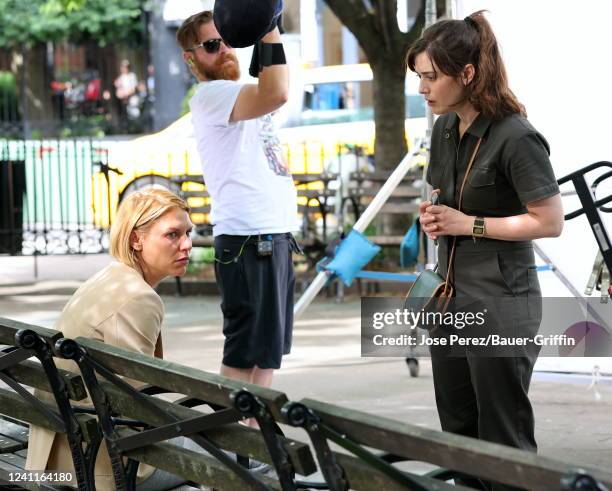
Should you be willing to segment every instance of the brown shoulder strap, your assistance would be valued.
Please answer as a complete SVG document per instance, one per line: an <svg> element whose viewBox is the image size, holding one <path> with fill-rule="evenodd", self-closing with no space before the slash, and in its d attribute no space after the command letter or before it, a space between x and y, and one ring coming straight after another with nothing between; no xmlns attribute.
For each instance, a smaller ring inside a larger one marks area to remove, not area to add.
<svg viewBox="0 0 612 491"><path fill-rule="evenodd" d="M461 211L463 194L464 189L467 179L472 167L482 141L482 138L479 138L472 154L465 173L460 190L459 201L458 206L458 210ZM447 275L446 275L444 292L446 293L450 291L450 278L452 269L454 262L455 253L456 245L456 236L454 236L452 244L451 251L448 262Z"/></svg>

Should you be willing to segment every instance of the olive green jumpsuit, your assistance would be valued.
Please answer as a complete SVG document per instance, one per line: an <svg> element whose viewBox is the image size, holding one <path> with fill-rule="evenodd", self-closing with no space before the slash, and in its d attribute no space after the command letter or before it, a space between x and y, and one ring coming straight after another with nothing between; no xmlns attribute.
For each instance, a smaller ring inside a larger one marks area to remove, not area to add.
<svg viewBox="0 0 612 491"><path fill-rule="evenodd" d="M462 211L470 216L505 217L527 213L526 204L556 195L559 191L549 158L549 145L526 119L516 114L494 121L480 114L460 139L458 130L459 118L454 112L438 117L432 133L431 154L426 180L435 188L440 188L440 203L457 209L460 188L468 163L479 137L483 139L464 189ZM442 430L533 451L537 449L534 433L534 417L528 394L530 380L539 349L531 344L519 356L509 357L472 356L468 349L463 357L432 356L436 401ZM457 297L503 297L510 307L503 314L504 328L516 335L534 335L539 328L542 314L541 294L531 241L507 241L484 238L475 240L470 236L459 236L457 242L452 281ZM445 237L440 240L439 255L439 272L446 276L451 237ZM512 489L493 484L493 489Z"/></svg>

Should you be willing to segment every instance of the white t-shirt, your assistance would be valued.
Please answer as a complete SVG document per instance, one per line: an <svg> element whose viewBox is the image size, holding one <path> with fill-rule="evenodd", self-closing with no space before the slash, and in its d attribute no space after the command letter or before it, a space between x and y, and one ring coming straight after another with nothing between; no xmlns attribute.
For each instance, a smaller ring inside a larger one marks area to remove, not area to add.
<svg viewBox="0 0 612 491"><path fill-rule="evenodd" d="M230 123L229 119L242 84L232 81L218 80L201 83L190 101L190 105L198 150L201 160L205 182L211 198L211 221L213 225L213 234L248 235L291 232L299 228L296 191L291 174L283 156L281 147L270 115L254 119Z"/></svg>
<svg viewBox="0 0 612 491"><path fill-rule="evenodd" d="M118 98L123 100L128 98L133 95L136 90L138 83L137 77L134 72L130 72L126 74L122 74L118 76L115 82L116 90L116 94Z"/></svg>

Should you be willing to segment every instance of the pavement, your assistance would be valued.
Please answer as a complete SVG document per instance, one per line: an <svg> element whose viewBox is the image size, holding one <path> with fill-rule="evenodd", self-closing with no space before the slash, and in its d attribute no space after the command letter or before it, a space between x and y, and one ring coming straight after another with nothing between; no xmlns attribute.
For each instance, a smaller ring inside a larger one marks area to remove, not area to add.
<svg viewBox="0 0 612 491"><path fill-rule="evenodd" d="M330 402L428 428L439 429L434 397L431 364L427 359L420 359L420 376L411 378L404 359L393 358L360 358L360 307L359 298L349 297L341 304L332 299L318 298L295 324L293 351L284 360L283 367L276 373L273 387L287 393L291 401L307 397ZM596 380L587 375L538 372L534 374L530 394L536 417L536 434L540 454L573 462L577 466L598 466L612 471L612 378L604 376ZM0 258L0 316L51 327L72 292L84 280L109 261L108 255L38 258L38 279L33 276L32 258ZM163 296L166 312L163 328L165 357L169 360L216 373L221 361L223 341L219 298L215 296ZM304 439L305 435L296 429L289 429L289 436Z"/></svg>

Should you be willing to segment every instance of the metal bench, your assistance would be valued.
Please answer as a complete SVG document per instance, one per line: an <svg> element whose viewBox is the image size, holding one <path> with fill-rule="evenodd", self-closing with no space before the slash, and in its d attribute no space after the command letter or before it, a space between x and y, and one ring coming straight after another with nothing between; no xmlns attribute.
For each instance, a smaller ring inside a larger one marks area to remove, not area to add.
<svg viewBox="0 0 612 491"><path fill-rule="evenodd" d="M57 331L0 318L0 345L4 346L0 355L0 378L9 388L0 388L0 431L2 442L0 446L0 484L27 489L55 489L51 482L71 481L73 476L56 476L37 483L23 473L27 448L28 424L32 424L67 435L70 444L76 479L80 489L88 489L92 478L93 464L100 444L101 438L97 423L92 416L75 413L70 403L70 399L77 401L87 397L84 384L79 376L57 368L54 363L51 348L52 344L63 336ZM43 402L28 389L36 389L52 393L51 403ZM40 363L27 360L33 356L37 357Z"/></svg>
<svg viewBox="0 0 612 491"><path fill-rule="evenodd" d="M122 349L86 338L62 339L61 333L0 318L0 343L9 346L0 357L0 376L14 390L0 389L0 478L3 490L8 488L55 490L52 484L29 481L15 482L13 476L22 473L27 443L24 421L79 438L87 445L78 489L93 490L93 463L102 435L110 456L117 490L134 490L137 463L145 463L181 476L194 485L203 484L217 490L267 490L328 489L335 491L383 489L387 491L412 490L446 491L468 489L449 483L451 479L473 477L532 490L582 490L603 491L612 486L612 474L603 468L577 469L570 463L539 456L528 452L461 436L428 429L312 399L290 402L285 394ZM36 403L24 395L23 384L42 390L52 391L60 408L64 396L73 400L83 399L89 391L97 419L84 408L71 406L62 410ZM82 374L49 369L49 353L75 361ZM308 444L284 436L279 425L288 425L305 429L315 453L316 463ZM276 474L256 474L243 467L245 457L272 464ZM395 464L406 461L424 462L437 467L434 471L422 475ZM188 437L206 451L197 452L167 441L178 436ZM244 417L255 417L259 423L260 431L236 423ZM311 476L317 469L322 473L324 482L306 481L299 476ZM180 398L172 401L153 396L169 392L181 394ZM149 384L137 390L123 378ZM35 353L43 365L25 359ZM193 409L203 405L209 406L205 411Z"/></svg>
<svg viewBox="0 0 612 491"><path fill-rule="evenodd" d="M284 393L251 385L170 362L128 351L84 338L59 340L56 345L60 356L76 361L93 402L113 466L117 489L132 489L135 479L136 462L142 462L184 477L191 482L219 489L239 490L248 489L297 489L300 485L295 482L295 474L308 475L316 471L316 466L307 445L284 437L275 422L287 400ZM276 472L276 479L250 472L225 451L271 464ZM180 436L187 436L207 452L199 453L179 447L165 441ZM117 428L113 421L113 416L140 422L141 430ZM262 431L256 430L236 423L247 416L255 417ZM184 396L175 403L151 396L167 392L177 393ZM150 385L144 390L138 391L119 377L142 381ZM208 414L195 410L193 406L206 404L209 409ZM123 465L123 457L128 457L131 462Z"/></svg>
<svg viewBox="0 0 612 491"><path fill-rule="evenodd" d="M389 490L412 489L450 489L449 485L438 480L473 477L531 490L568 490L587 489L595 491L612 487L612 473L602 469L578 469L570 463L551 459L521 450L458 435L428 429L311 399L285 405L283 412L290 424L303 428L308 432L320 466L332 491L351 489L380 489ZM440 466L423 477L400 472L391 463L403 461L419 461ZM349 452L352 456L330 450L328 440ZM466 489L454 485L453 489Z"/></svg>

